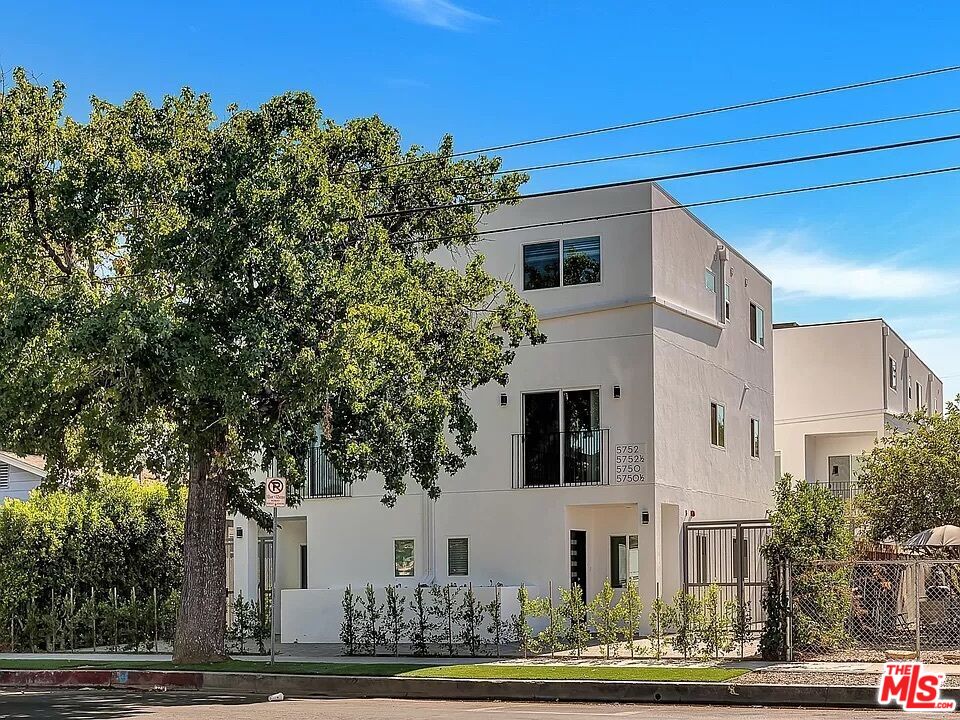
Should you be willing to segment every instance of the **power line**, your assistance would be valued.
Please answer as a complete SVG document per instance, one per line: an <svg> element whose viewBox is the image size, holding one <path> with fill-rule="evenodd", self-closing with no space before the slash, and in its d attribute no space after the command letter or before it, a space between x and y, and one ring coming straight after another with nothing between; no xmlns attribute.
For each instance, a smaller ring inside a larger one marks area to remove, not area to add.
<svg viewBox="0 0 960 720"><path fill-rule="evenodd" d="M691 178L800 163L931 144L952 141L960 139L960 134L947 135L886 144L847 149L822 153L699 170L668 174L639 179L575 188L567 188L520 196L520 200L542 197L561 195L573 192L590 191L672 180ZM430 212L486 204L495 200L489 199L471 199L455 202L373 213L362 216L340 218L341 221L350 221L391 217L418 212Z"/></svg>
<svg viewBox="0 0 960 720"><path fill-rule="evenodd" d="M523 173L630 159L735 145L761 141L801 136L825 132L874 126L890 123L948 115L960 112L960 108L934 111L810 128L671 147L567 161L534 165L504 170L489 171L447 178L423 179L399 183L400 187L412 187L432 183L449 182L516 173ZM380 183L368 188L373 189L389 187L389 183Z"/></svg>
<svg viewBox="0 0 960 720"><path fill-rule="evenodd" d="M960 171L960 165L950 167L848 181L789 189L674 205L660 208L654 208L536 223L500 228L469 234L459 234L413 239L391 243L395 245L409 245L441 242L449 240L571 224L643 215L676 210L680 210L752 200L879 183L884 182L943 174Z"/></svg>
<svg viewBox="0 0 960 720"><path fill-rule="evenodd" d="M461 151L444 156L445 159L474 155L607 133L668 122L705 116L829 94L936 75L960 70L960 65L955 65L895 76L763 99L637 121L610 126L507 143L471 150ZM359 174L432 161L437 158L416 158L371 168L345 171L339 175Z"/></svg>

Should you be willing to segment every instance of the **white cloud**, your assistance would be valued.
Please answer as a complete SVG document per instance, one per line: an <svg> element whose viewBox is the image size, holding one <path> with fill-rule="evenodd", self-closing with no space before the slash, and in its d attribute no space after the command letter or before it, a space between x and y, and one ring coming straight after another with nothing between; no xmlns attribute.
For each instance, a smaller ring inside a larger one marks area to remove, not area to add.
<svg viewBox="0 0 960 720"><path fill-rule="evenodd" d="M759 241L744 250L744 254L772 279L775 289L780 295L858 300L897 299L939 297L957 292L960 287L957 273L926 267L908 265L899 260L881 261L863 261L845 258L813 248L803 233L790 232L786 233L764 233ZM806 247L799 247L801 237Z"/></svg>
<svg viewBox="0 0 960 720"><path fill-rule="evenodd" d="M484 16L474 13L447 0L386 0L393 6L414 21L433 26L450 30L460 30L470 24L490 20Z"/></svg>

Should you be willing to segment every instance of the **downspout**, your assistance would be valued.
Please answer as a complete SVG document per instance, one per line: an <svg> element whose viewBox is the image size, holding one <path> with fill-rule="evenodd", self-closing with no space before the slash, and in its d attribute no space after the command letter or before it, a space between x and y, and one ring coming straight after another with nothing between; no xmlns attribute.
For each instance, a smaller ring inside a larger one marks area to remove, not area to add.
<svg viewBox="0 0 960 720"><path fill-rule="evenodd" d="M435 511L436 501L431 498L426 490L422 490L422 501L421 516L422 520L421 539L423 546L424 570L419 584L430 585L436 583Z"/></svg>
<svg viewBox="0 0 960 720"><path fill-rule="evenodd" d="M913 382L909 370L909 360L911 356L911 352L909 348L904 348L903 357L903 370L902 377L906 379L906 386L903 390L902 395L902 402L903 408L902 412L905 414L909 412L909 398L913 388L912 389Z"/></svg>
<svg viewBox="0 0 960 720"><path fill-rule="evenodd" d="M888 410L888 405L887 390L889 383L889 359L887 345L887 338L889 334L889 328L884 324L882 327L882 353L881 364L882 370L881 375L883 406L884 413Z"/></svg>
<svg viewBox="0 0 960 720"><path fill-rule="evenodd" d="M728 249L723 244L718 244L717 253L717 275L718 285L716 295L716 317L719 324L726 325L726 316L725 309L726 297L725 288L728 283L726 275L728 256Z"/></svg>

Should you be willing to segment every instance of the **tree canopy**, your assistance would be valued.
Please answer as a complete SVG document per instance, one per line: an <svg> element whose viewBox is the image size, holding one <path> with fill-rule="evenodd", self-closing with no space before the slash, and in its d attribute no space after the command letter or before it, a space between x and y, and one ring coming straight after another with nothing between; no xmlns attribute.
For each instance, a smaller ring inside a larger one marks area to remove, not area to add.
<svg viewBox="0 0 960 720"><path fill-rule="evenodd" d="M924 530L946 524L960 524L960 408L956 401L947 403L946 413L930 415L922 411L900 417L906 429L891 429L872 450L862 454L858 476L860 493L858 502L869 536L876 541L890 540L903 541Z"/></svg>
<svg viewBox="0 0 960 720"><path fill-rule="evenodd" d="M523 175L499 173L499 158L455 158L452 137L445 137L435 152L401 146L399 133L374 116L338 124L324 116L309 93L280 94L255 110L230 109L217 119L209 97L186 90L155 105L142 93L118 104L94 98L85 122L64 116L64 86L41 87L19 69L0 101L0 265L10 270L0 278L0 441L9 450L46 455L51 477L77 484L96 471L124 473L146 467L163 478L188 480L183 603L176 656L187 661L222 655L223 523L228 506L254 515L263 492L250 481L250 468L274 462L295 483L303 480L301 458L322 427L322 446L346 481L381 474L388 505L412 480L436 497L440 474L456 472L471 454L475 427L465 393L490 381L505 382L515 348L523 341L541 342L535 314L509 282L486 273L482 256L473 252L479 220L502 203L516 201Z"/></svg>

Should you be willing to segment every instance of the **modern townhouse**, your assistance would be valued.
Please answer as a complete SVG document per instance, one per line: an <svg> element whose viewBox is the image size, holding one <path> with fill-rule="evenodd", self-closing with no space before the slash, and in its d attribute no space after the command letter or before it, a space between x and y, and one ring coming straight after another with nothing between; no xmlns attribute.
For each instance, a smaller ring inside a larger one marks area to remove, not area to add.
<svg viewBox="0 0 960 720"><path fill-rule="evenodd" d="M892 428L908 429L897 416L920 409L929 413L941 413L943 408L943 385L940 379L883 319L862 320L805 325L786 323L774 325L775 409L775 438L778 466L777 473L789 473L808 482L829 485L835 493L847 497L855 495L858 456Z"/></svg>
<svg viewBox="0 0 960 720"><path fill-rule="evenodd" d="M5 498L26 499L30 491L39 486L45 476L45 464L43 458L36 456L19 456L15 454L0 451L0 500Z"/></svg>
<svg viewBox="0 0 960 720"><path fill-rule="evenodd" d="M347 487L318 451L308 460L309 482L299 506L281 509L277 567L281 637L284 642L337 642L344 586L455 582L485 589L502 582L505 614L521 583L534 595L578 583L590 597L609 579L616 588L635 577L648 604L658 585L666 596L681 586L681 524L689 519L764 518L774 477L771 282L765 275L685 209L656 184L630 184L533 197L489 216L484 229L511 228L578 218L622 214L613 218L491 234L480 246L491 272L511 280L537 309L548 343L519 348L507 386L492 385L472 391L470 401L478 426L475 441L478 453L461 473L442 479L442 496L435 502L412 489L390 510L380 503L382 490L376 477ZM234 517L228 528L231 588L249 599L270 589L272 539L250 521Z"/></svg>

